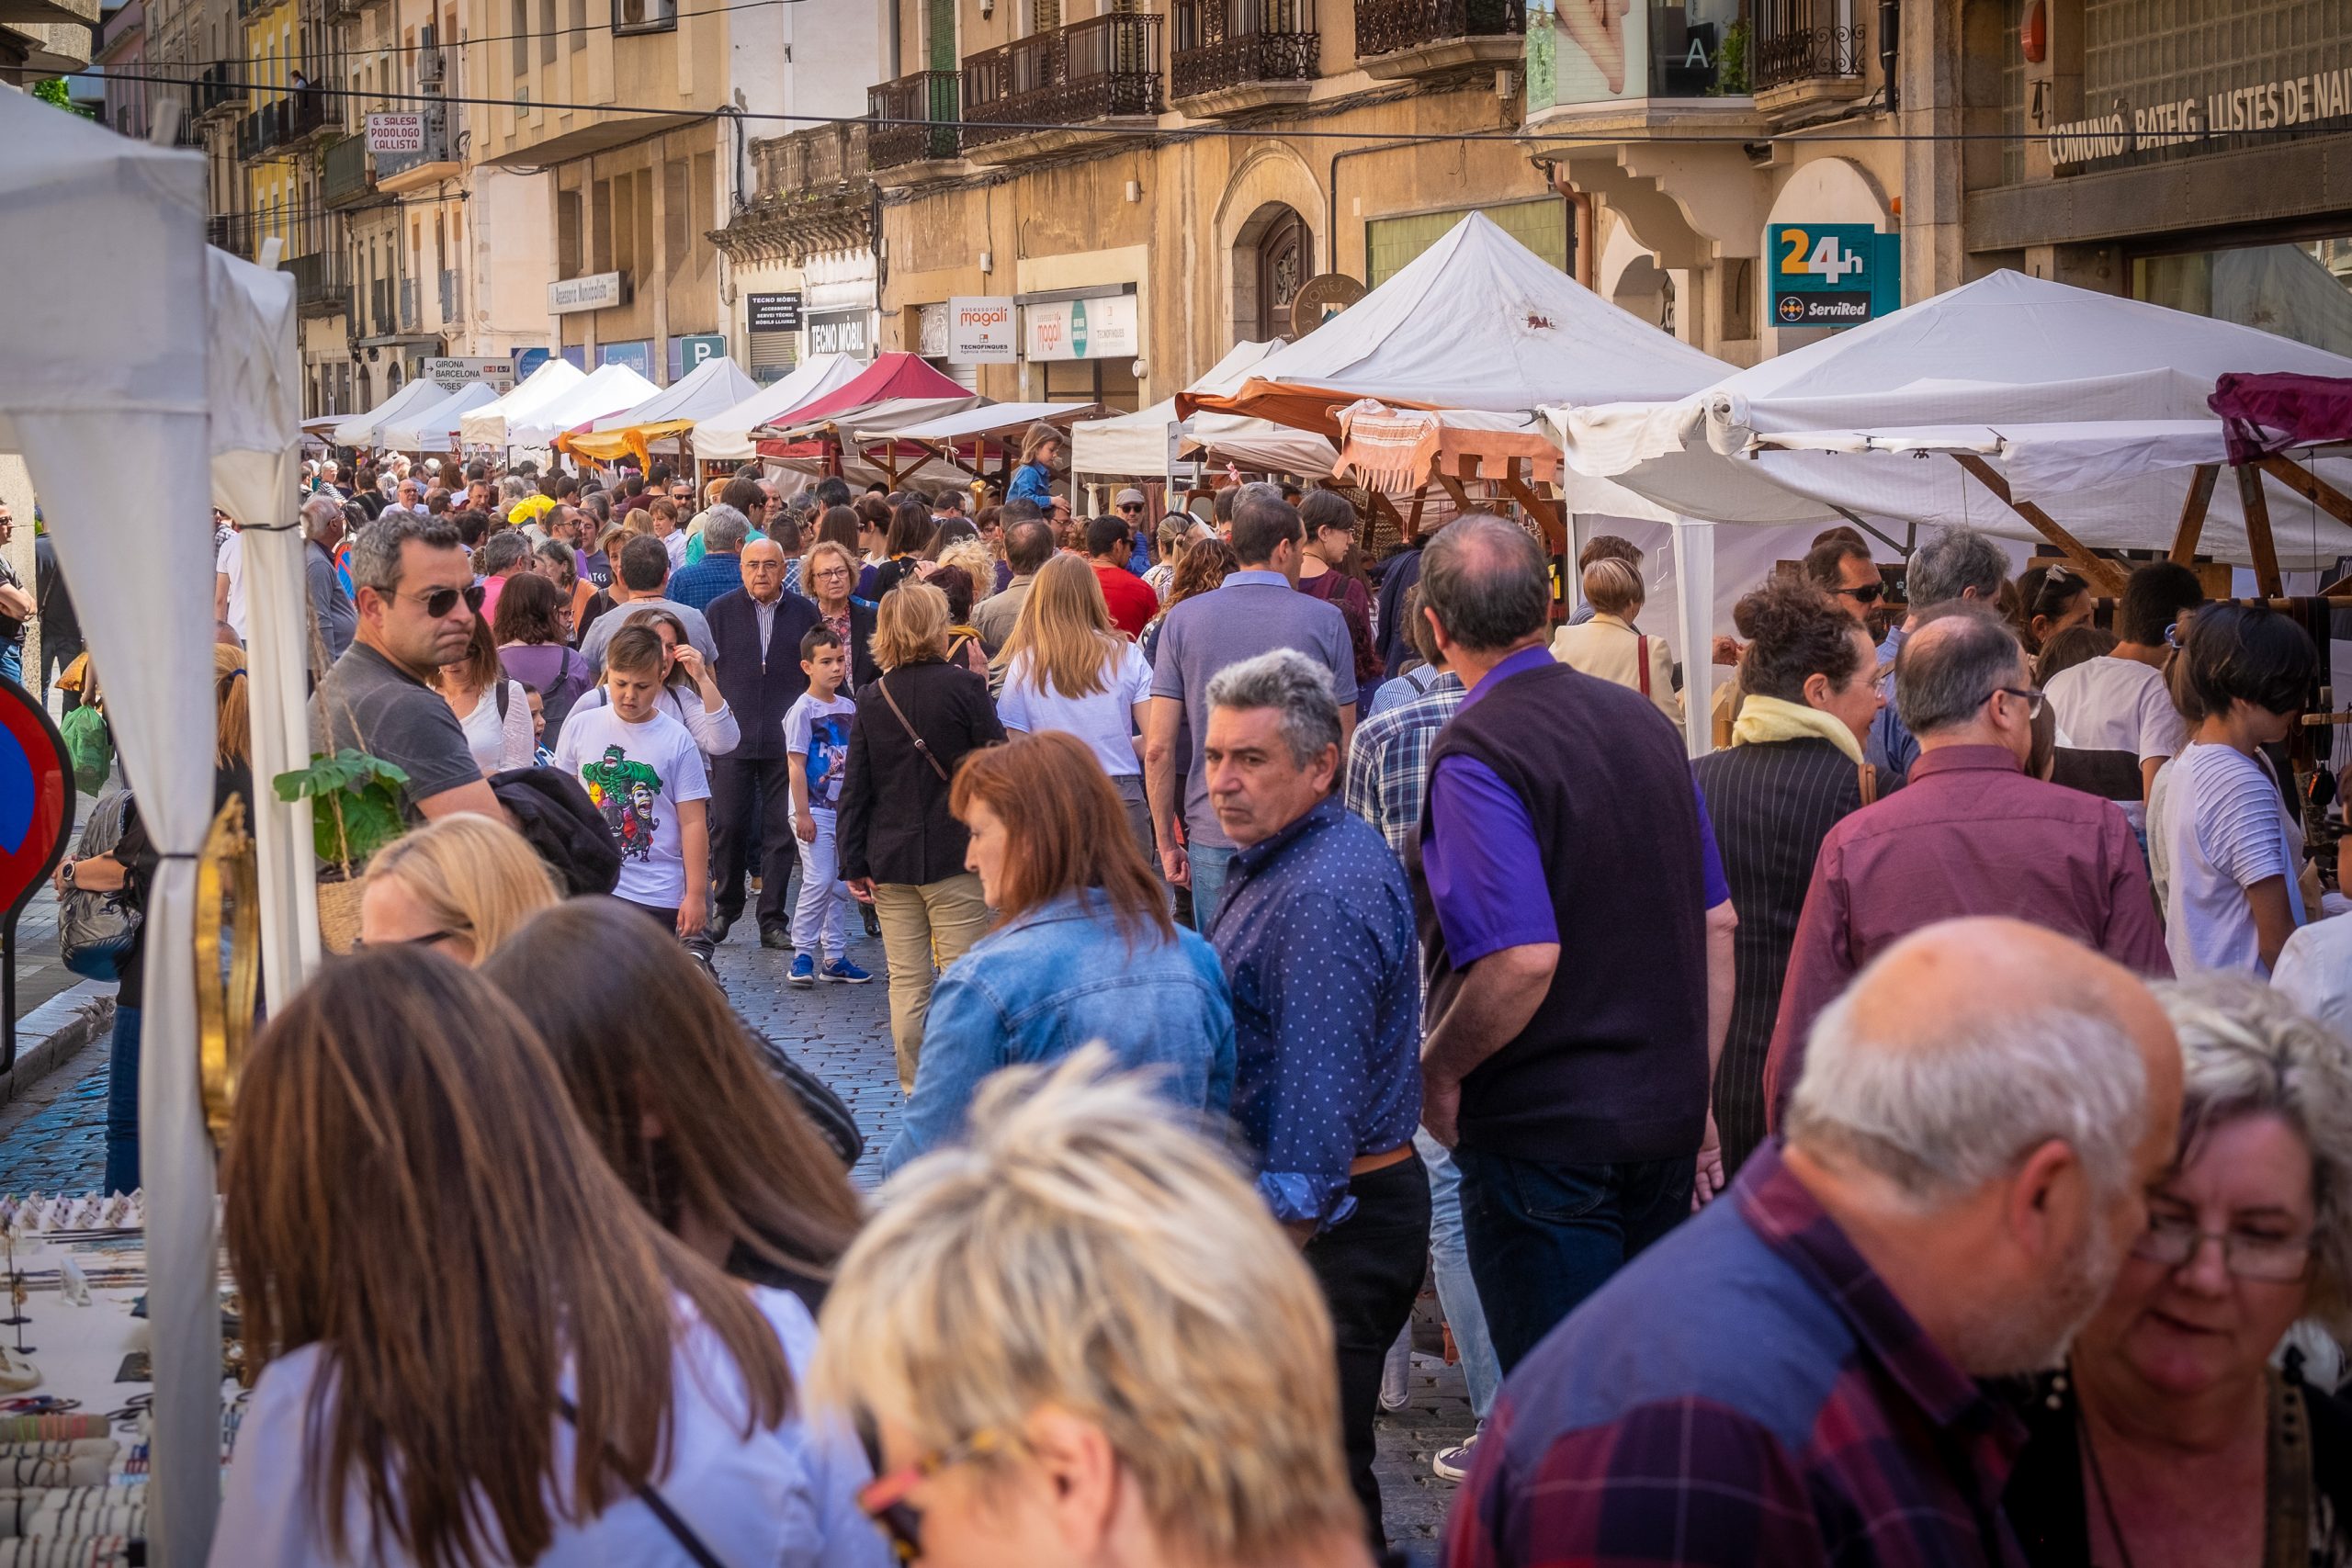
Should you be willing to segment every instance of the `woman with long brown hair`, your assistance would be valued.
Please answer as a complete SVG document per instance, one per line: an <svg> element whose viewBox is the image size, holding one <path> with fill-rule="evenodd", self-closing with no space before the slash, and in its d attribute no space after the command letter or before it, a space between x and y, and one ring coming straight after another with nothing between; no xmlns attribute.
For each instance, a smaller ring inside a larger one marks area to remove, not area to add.
<svg viewBox="0 0 2352 1568"><path fill-rule="evenodd" d="M1009 732L1062 732L1077 737L1099 763L1123 805L1131 831L1148 865L1155 853L1137 738L1150 697L1152 670L1139 647L1114 631L1100 579L1083 558L1058 554L1037 571L1014 627L997 660L1007 671L999 701L999 715Z"/></svg>
<svg viewBox="0 0 2352 1568"><path fill-rule="evenodd" d="M1230 996L1218 958L1200 936L1173 923L1148 859L1122 830L1124 809L1087 743L1070 734L1046 731L969 755L957 771L949 804L970 834L967 858L999 923L946 971L931 998L916 1079L899 1135L885 1155L886 1172L956 1136L982 1079L1008 1064L1052 1062L1091 1042L1102 1042L1121 1066L1157 1068L1162 1093L1185 1108L1221 1113L1230 1098L1236 1050Z"/></svg>
<svg viewBox="0 0 2352 1568"><path fill-rule="evenodd" d="M543 913L503 946L483 970L540 1033L568 1084L574 1107L605 1158L646 1211L704 1258L739 1280L792 1291L816 1311L832 1267L857 1227L861 1213L838 1148L831 1147L775 1077L760 1043L681 947L643 940L641 920L610 900L581 897Z"/></svg>
<svg viewBox="0 0 2352 1568"><path fill-rule="evenodd" d="M1156 662L1158 641L1169 610L1185 600L1221 586L1227 577L1238 570L1238 559L1229 543L1214 536L1198 539L1188 547L1171 576L1170 592L1158 615L1148 624L1139 643L1148 660Z"/></svg>
<svg viewBox="0 0 2352 1568"><path fill-rule="evenodd" d="M364 953L327 968L274 1018L246 1064L222 1172L224 1239L243 1302L245 1341L263 1368L238 1436L213 1556L223 1568L338 1562L490 1564L882 1563L852 1499L868 1472L844 1441L798 1420L796 1381L816 1342L808 1314L789 1293L741 1288L653 1221L608 1168L578 1120L548 1049L489 981L441 956L405 947Z"/></svg>
<svg viewBox="0 0 2352 1568"><path fill-rule="evenodd" d="M523 684L506 677L489 620L477 614L464 655L438 669L437 688L458 720L474 760L483 774L532 765L536 746L535 729Z"/></svg>

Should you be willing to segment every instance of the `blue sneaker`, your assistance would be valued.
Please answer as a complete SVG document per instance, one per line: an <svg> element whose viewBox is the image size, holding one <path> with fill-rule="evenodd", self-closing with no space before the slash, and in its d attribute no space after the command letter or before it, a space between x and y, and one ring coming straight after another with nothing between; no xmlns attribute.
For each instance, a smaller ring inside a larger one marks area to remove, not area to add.
<svg viewBox="0 0 2352 1568"><path fill-rule="evenodd" d="M812 955L805 952L797 955L793 961L788 976L788 984L796 987L807 988L814 985L815 966Z"/></svg>
<svg viewBox="0 0 2352 1568"><path fill-rule="evenodd" d="M851 984L868 984L872 977L870 973L856 965L843 955L830 962L821 970L822 977L829 981ZM796 961L795 975L799 973L798 961Z"/></svg>

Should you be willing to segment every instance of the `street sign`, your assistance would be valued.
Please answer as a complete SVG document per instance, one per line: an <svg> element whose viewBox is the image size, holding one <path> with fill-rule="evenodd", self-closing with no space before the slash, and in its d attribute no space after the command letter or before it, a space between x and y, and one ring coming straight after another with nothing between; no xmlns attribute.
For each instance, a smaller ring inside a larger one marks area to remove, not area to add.
<svg viewBox="0 0 2352 1568"><path fill-rule="evenodd" d="M674 383L707 362L727 356L727 345L725 336L718 334L692 334L670 338L668 345L668 369L670 382Z"/></svg>
<svg viewBox="0 0 2352 1568"><path fill-rule="evenodd" d="M775 293L753 293L747 296L747 329L752 332L797 332L801 330L803 296L798 292L778 292Z"/></svg>
<svg viewBox="0 0 2352 1568"><path fill-rule="evenodd" d="M628 289L624 274L618 270L556 281L548 286L548 310L555 314L619 307L628 303Z"/></svg>
<svg viewBox="0 0 2352 1568"><path fill-rule="evenodd" d="M420 153L424 151L425 118L422 112L369 113L366 118L366 149L369 153L381 154Z"/></svg>
<svg viewBox="0 0 2352 1568"><path fill-rule="evenodd" d="M624 365L650 382L653 367L651 339L644 339L600 344L599 365Z"/></svg>
<svg viewBox="0 0 2352 1568"><path fill-rule="evenodd" d="M1900 234L1880 232L1870 224L1791 222L1770 225L1766 235L1773 325L1783 327L1855 327L1900 308Z"/></svg>
<svg viewBox="0 0 2352 1568"><path fill-rule="evenodd" d="M430 382L446 389L452 389L476 382L487 383L496 391L502 393L511 389L515 380L514 362L511 356L446 356L423 359L420 373Z"/></svg>
<svg viewBox="0 0 2352 1568"><path fill-rule="evenodd" d="M1009 297L960 297L947 300L945 357L951 364L1015 363L1019 355L1013 322L1013 300Z"/></svg>

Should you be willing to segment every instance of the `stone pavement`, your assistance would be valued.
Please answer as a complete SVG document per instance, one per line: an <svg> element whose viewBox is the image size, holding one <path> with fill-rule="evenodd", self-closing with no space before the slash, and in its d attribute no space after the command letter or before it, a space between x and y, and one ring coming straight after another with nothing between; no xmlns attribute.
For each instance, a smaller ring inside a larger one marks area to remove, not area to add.
<svg viewBox="0 0 2352 1568"><path fill-rule="evenodd" d="M791 953L759 948L755 925L747 918L718 950L717 967L736 1006L750 1021L832 1086L850 1106L866 1137L866 1154L852 1176L864 1188L876 1180L879 1153L894 1132L902 1104L889 1035L882 944L860 934L851 943L851 957L876 976L873 984L860 987L823 984L805 992L785 985ZM0 1192L95 1189L103 1173L108 1043L102 1035L20 1099L0 1110ZM1415 1355L1408 1406L1380 1418L1379 1474L1391 1541L1419 1562L1434 1562L1436 1538L1456 1487L1435 1477L1428 1466L1431 1454L1464 1439L1473 1428L1462 1373L1434 1356Z"/></svg>

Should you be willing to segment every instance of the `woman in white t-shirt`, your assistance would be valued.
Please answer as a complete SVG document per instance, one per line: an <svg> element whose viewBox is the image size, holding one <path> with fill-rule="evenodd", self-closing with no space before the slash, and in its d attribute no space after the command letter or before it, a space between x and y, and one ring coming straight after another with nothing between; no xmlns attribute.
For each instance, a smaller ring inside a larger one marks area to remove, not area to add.
<svg viewBox="0 0 2352 1568"><path fill-rule="evenodd" d="M486 977L422 948L393 944L337 963L278 1010L245 1065L224 1174L224 1235L260 1375L238 1432L210 1561L218 1568L288 1568L308 1564L535 1563L544 1568L686 1568L698 1561L814 1568L883 1568L890 1554L854 1501L871 1473L847 1430L806 1417L797 1386L817 1339L808 1311L788 1292L740 1286L661 1226L609 1168L582 1126L548 1050Z"/></svg>
<svg viewBox="0 0 2352 1568"><path fill-rule="evenodd" d="M2259 747L2284 739L2317 680L2318 655L2300 625L2266 608L2219 604L2199 612L2172 674L2172 694L2189 724L2188 746L2164 771L2164 786L2150 819L2151 839L2160 839L2168 877L2165 896L2167 944L2177 974L2228 969L2267 977L2305 912L2299 882L2303 864L2301 832Z"/></svg>
<svg viewBox="0 0 2352 1568"><path fill-rule="evenodd" d="M488 620L477 614L465 655L438 671L437 687L459 721L474 760L485 776L501 771L534 765L537 732L523 683L506 679Z"/></svg>
<svg viewBox="0 0 2352 1568"><path fill-rule="evenodd" d="M996 660L1007 671L997 710L1007 731L1069 733L1083 741L1109 775L1148 863L1157 863L1137 740L1149 698L1152 671L1139 647L1113 629L1104 595L1093 570L1082 557L1058 553L1036 573L1015 626Z"/></svg>

